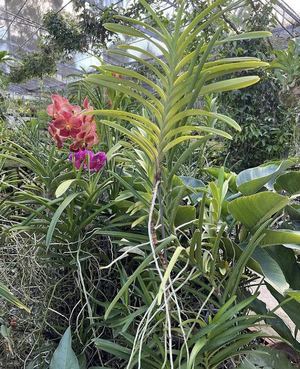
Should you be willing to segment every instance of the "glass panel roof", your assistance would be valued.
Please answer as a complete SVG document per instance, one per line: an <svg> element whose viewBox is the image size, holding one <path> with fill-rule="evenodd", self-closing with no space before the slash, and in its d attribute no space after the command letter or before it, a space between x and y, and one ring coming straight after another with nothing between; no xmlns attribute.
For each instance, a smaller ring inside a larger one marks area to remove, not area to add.
<svg viewBox="0 0 300 369"><path fill-rule="evenodd" d="M75 14L71 0L0 0L0 50L6 50L18 60L20 53L34 51L36 48L38 37L45 32L41 23L41 19L46 12L51 10L64 13ZM274 6L278 22L278 26L274 32L277 36L288 37L294 37L300 35L300 0L276 0ZM67 77L71 74L80 73L83 67L87 71L90 66L99 63L98 59L88 54L77 53L72 60L65 63L58 63L58 69L57 76L50 78L45 78L43 82L46 89L62 89L67 82ZM34 80L11 87L13 93L32 94L40 90L40 82ZM127 7L133 0L89 0L89 2L95 4L102 9L113 4L116 4L121 7ZM154 50L152 45L145 40L135 39L130 39L130 42L138 46L159 54L158 50ZM114 56L104 54L102 59L113 64L128 63L133 60L121 60ZM166 12L170 13L170 1L164 1ZM113 42L109 47L114 47Z"/></svg>

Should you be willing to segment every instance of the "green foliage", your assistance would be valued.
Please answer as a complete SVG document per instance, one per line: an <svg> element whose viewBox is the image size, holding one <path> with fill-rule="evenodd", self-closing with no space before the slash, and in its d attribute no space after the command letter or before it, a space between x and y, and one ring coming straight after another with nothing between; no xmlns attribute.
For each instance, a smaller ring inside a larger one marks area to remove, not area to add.
<svg viewBox="0 0 300 369"><path fill-rule="evenodd" d="M290 362L283 352L278 350L265 347L266 348L260 348L247 355L243 360L243 362L236 368L241 369L253 369L257 368L266 369L270 368L275 369L282 369L280 368L292 369L294 366Z"/></svg>
<svg viewBox="0 0 300 369"><path fill-rule="evenodd" d="M245 94L238 91L222 94L218 100L220 110L234 119L240 124L242 129L240 133L236 134L231 142L224 142L225 149L219 157L219 161L224 162L224 157L228 156L225 164L237 171L258 165L269 160L286 158L291 150L290 146L293 140L294 128L294 121L289 115L288 109L281 99L281 85L277 75L270 70L258 72L262 82L249 88ZM229 48L225 45L220 52L224 57L240 57L245 55L249 55L260 58L263 60L270 60L274 52L272 45L265 40L258 40L251 42L247 41L237 42L234 46ZM241 23L244 28L252 31L263 28L268 29L272 26L273 22L272 13L270 4L262 5L258 2L252 2L254 9L250 5L249 13L243 18Z"/></svg>
<svg viewBox="0 0 300 369"><path fill-rule="evenodd" d="M10 77L10 81L14 83L19 83L25 80L37 77L42 79L43 77L52 75L56 72L57 52L50 47L43 46L40 51L29 53L24 55L20 63L16 64L11 67Z"/></svg>
<svg viewBox="0 0 300 369"><path fill-rule="evenodd" d="M0 159L10 170L13 165L22 171L22 181L17 182L5 172L4 201L0 212L10 226L3 226L4 233L34 234L38 239L39 259L51 265L60 278L46 303L50 311L57 311L60 320L53 324L45 319L52 335L56 338L67 329L53 357L50 368L75 367L146 369L196 368L217 369L229 360L239 360L240 356L251 353L252 345L265 336L258 326L263 321L273 326L285 341L299 350L299 344L283 321L272 311L268 311L253 292L258 274L298 326L298 279L293 281L290 266L296 274L299 267L293 249L300 246L299 230L287 228L282 219L292 222L286 209L299 216L293 197L295 186L287 176L296 161L286 161L252 169L236 174L222 168L203 168L205 147L221 138L231 140L241 128L234 119L216 111L212 93L248 89L260 79L255 75L231 75L269 66L257 58L245 56L218 58L216 54L219 46L269 36L268 32L258 30L223 37L224 14L237 5L231 1L217 0L196 15L190 23L186 24L185 3L180 4L173 24L168 27L145 0L140 0L152 22L117 15L119 23L111 22L105 25L107 30L147 40L163 54L163 58L136 46L120 44L115 52L138 61L148 73L144 75L134 69L103 65L70 88L73 99L81 102L86 93L92 98L102 143L98 146L107 148L108 163L103 171L98 173L74 169L65 149L57 150L42 131L30 126L20 135L2 137ZM202 33L217 23L221 28L212 36L201 40ZM182 174L192 158L197 159L192 163L193 169ZM71 330L72 326L74 353L71 347ZM59 301L59 307L52 305L54 298ZM256 315L248 315L249 310L257 311Z"/></svg>
<svg viewBox="0 0 300 369"><path fill-rule="evenodd" d="M75 21L67 18L60 13L50 11L44 15L43 20L43 24L46 28L49 33L46 39L49 44L58 52L67 54L76 51L84 51L84 37L81 31L76 25Z"/></svg>
<svg viewBox="0 0 300 369"><path fill-rule="evenodd" d="M276 50L275 53L276 58L271 65L275 69L275 73L282 86L282 99L284 99L284 102L292 106L297 105L297 95L299 86L300 72L299 61L300 63L300 51L299 44L297 40L290 40L286 49L282 50ZM286 96L286 99L283 97Z"/></svg>
<svg viewBox="0 0 300 369"><path fill-rule="evenodd" d="M103 10L96 4L89 4L85 1L76 0L75 5L76 17L73 18L59 12L49 11L43 16L42 25L48 33L40 39L37 51L21 55L21 61L18 65L13 66L10 76L11 83L20 83L32 78L42 78L55 74L57 62L72 57L75 52L91 52L91 49L96 55L103 49L112 38L112 33L103 26L107 22L115 21L112 16L120 13L128 16L137 17L141 17L143 8L138 3L134 3L127 9L120 9L113 5L107 7Z"/></svg>

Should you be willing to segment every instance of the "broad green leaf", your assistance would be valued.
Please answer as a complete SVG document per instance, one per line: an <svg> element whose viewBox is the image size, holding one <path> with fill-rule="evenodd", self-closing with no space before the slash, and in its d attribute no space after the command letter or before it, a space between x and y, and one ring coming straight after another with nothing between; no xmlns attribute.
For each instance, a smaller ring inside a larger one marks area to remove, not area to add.
<svg viewBox="0 0 300 369"><path fill-rule="evenodd" d="M284 190L285 191L290 195L299 194L300 192L300 172L289 172L281 175L277 178L274 187L276 191L280 191Z"/></svg>
<svg viewBox="0 0 300 369"><path fill-rule="evenodd" d="M79 194L80 193L73 193L75 194L71 194L67 197L64 200L60 205L55 212L53 216L50 224L48 230L46 237L46 248L48 249L50 245L55 228L63 212L66 208Z"/></svg>
<svg viewBox="0 0 300 369"><path fill-rule="evenodd" d="M179 176L180 179L186 187L188 187L194 190L201 188L205 188L206 187L203 181L200 180L193 177L187 176Z"/></svg>
<svg viewBox="0 0 300 369"><path fill-rule="evenodd" d="M229 172L228 169L225 169L224 174L223 173L224 177L225 180L229 180L229 189L235 193L237 192L236 179L237 174L233 172ZM211 176L217 179L219 177L221 169L220 167L210 167L208 168L204 168L203 171L207 173Z"/></svg>
<svg viewBox="0 0 300 369"><path fill-rule="evenodd" d="M287 205L289 201L288 197L283 196L276 193L268 192L262 192L252 195L248 196L244 196L240 198L234 200L228 203L228 210L233 216L236 220L240 222L244 225L249 229L253 229L266 220L270 218L277 212L283 209Z"/></svg>
<svg viewBox="0 0 300 369"><path fill-rule="evenodd" d="M300 325L300 317L299 315L300 303L295 300L286 301L287 299L286 295L290 290L296 291L300 291L300 278L296 277L300 275L300 267L298 262L293 251L280 245L278 246L271 246L265 249L280 266L281 270L284 274L287 281L290 287L285 291L279 291L273 288L275 287L267 284L269 290L279 303L283 303L282 308L299 329ZM296 349L300 351L299 344Z"/></svg>
<svg viewBox="0 0 300 369"><path fill-rule="evenodd" d="M272 286L267 285L268 289L276 300L281 304L282 302L282 308L294 323L298 330L300 326L300 315L299 317L300 303L295 299L290 300L286 300L289 298L285 295L290 291L288 290L281 293L274 289L274 287ZM290 284L290 285L292 289L292 284ZM300 351L300 348L297 349Z"/></svg>
<svg viewBox="0 0 300 369"><path fill-rule="evenodd" d="M288 358L284 353L284 351L282 351L263 346L259 346L250 353L244 357L241 364L236 369L259 369L257 368L264 369L293 369L294 367Z"/></svg>
<svg viewBox="0 0 300 369"><path fill-rule="evenodd" d="M289 167L293 164L289 159L278 164L273 164L265 166L259 166L254 168L250 168L243 171L239 173L236 179L236 183L239 191L246 195L254 194L269 182L278 176Z"/></svg>
<svg viewBox="0 0 300 369"><path fill-rule="evenodd" d="M298 204L290 204L286 206L285 210L286 212L289 216L292 221L300 221L300 205Z"/></svg>
<svg viewBox="0 0 300 369"><path fill-rule="evenodd" d="M71 328L69 327L65 332L62 338L61 339L59 344L53 355L52 359L50 363L50 369L80 369L79 363L77 358L73 350L71 345L72 341L71 336Z"/></svg>
<svg viewBox="0 0 300 369"><path fill-rule="evenodd" d="M267 248L261 249L267 252L274 261L280 266L281 270L290 286L291 290L300 290L300 278L296 278L294 277L300 275L300 266L296 259L294 251L288 248L281 245L277 245L275 246L271 246Z"/></svg>
<svg viewBox="0 0 300 369"><path fill-rule="evenodd" d="M24 305L21 301L12 294L7 287L0 282L0 300L3 299L19 308L24 310L30 313L30 309Z"/></svg>
<svg viewBox="0 0 300 369"><path fill-rule="evenodd" d="M300 250L300 232L298 231L279 229L277 230L267 230L263 239L261 242L261 246L279 245L280 244L287 247L296 249Z"/></svg>
<svg viewBox="0 0 300 369"><path fill-rule="evenodd" d="M300 348L300 343L294 338L292 333L288 327L285 323L279 316L274 313L271 313L267 307L265 302L262 301L258 299L255 299L251 305L251 310L257 314L266 315L270 316L269 317L264 319L266 323L267 324L273 328L275 332L277 332L279 336L285 340L296 349L299 350Z"/></svg>
<svg viewBox="0 0 300 369"><path fill-rule="evenodd" d="M259 270L255 268L255 271L262 274L267 282L277 291L283 295L290 287L290 286L281 267L278 263L266 250L261 248L262 247L257 247L254 251L251 257L258 265L260 269ZM244 244L239 244L239 248L243 251L245 251L247 246Z"/></svg>
<svg viewBox="0 0 300 369"><path fill-rule="evenodd" d="M196 219L196 209L194 206L188 205L179 205L177 208L175 219L175 226L177 227L184 224L192 221Z"/></svg>

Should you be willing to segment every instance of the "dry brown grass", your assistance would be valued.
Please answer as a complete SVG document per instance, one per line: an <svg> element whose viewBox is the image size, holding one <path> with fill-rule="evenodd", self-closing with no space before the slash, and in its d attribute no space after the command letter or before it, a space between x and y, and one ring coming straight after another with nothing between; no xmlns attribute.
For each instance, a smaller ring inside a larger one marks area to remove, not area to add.
<svg viewBox="0 0 300 369"><path fill-rule="evenodd" d="M0 303L1 325L3 325L2 332L6 327L10 329L9 337L4 338L2 333L0 336L0 369L17 369L26 368L36 351L40 346L47 347L47 341L42 332L44 331L46 322L45 316L47 312L47 297L53 283L53 273L49 272L45 264L41 265L37 256L38 250L38 240L33 237L26 234L15 233L0 240L0 280L24 303L31 308L31 315L2 301ZM45 349L44 355L48 355Z"/></svg>

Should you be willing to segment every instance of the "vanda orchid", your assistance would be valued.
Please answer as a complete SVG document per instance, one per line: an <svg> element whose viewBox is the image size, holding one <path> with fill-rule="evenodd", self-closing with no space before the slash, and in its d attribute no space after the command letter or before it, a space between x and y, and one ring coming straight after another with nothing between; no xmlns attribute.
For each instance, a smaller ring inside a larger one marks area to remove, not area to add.
<svg viewBox="0 0 300 369"><path fill-rule="evenodd" d="M99 171L105 165L106 155L104 152L93 153L90 149L100 141L97 134L96 123L93 115L85 115L84 112L89 112L93 111L93 107L91 107L87 98L84 99L83 104L83 110L80 106L71 104L68 99L59 95L51 95L52 103L48 106L47 111L48 114L52 119L49 125L48 130L51 136L56 143L58 148L62 148L65 141L69 140L71 153L69 158L74 164L76 169L78 169L83 165L83 169L88 169L92 171Z"/></svg>
<svg viewBox="0 0 300 369"><path fill-rule="evenodd" d="M104 167L106 160L106 154L103 152L97 152L95 155L92 151L88 150L78 150L80 151L70 153L69 158L69 160L73 162L76 169L81 169L79 168L83 165L83 169L88 169L92 171L98 171Z"/></svg>

